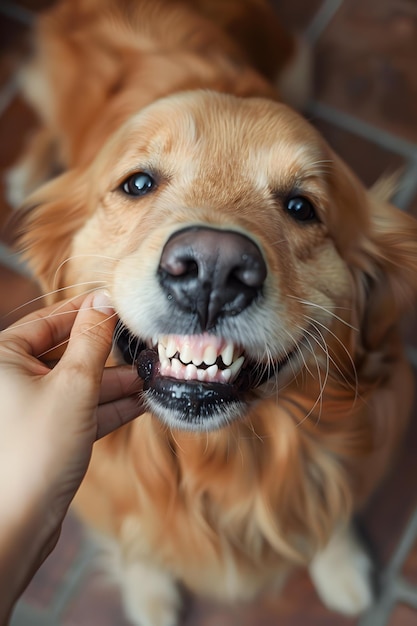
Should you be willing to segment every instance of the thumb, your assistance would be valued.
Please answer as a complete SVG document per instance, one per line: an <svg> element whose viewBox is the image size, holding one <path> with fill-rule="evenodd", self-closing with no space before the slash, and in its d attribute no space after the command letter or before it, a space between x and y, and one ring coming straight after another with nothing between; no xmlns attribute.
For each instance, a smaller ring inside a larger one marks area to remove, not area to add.
<svg viewBox="0 0 417 626"><path fill-rule="evenodd" d="M99 384L102 376L105 363L109 355L112 343L113 333L116 321L116 315L106 292L102 291L96 291L87 296L82 303L75 320L71 331L68 346L56 369L75 368L87 374L88 378Z"/></svg>

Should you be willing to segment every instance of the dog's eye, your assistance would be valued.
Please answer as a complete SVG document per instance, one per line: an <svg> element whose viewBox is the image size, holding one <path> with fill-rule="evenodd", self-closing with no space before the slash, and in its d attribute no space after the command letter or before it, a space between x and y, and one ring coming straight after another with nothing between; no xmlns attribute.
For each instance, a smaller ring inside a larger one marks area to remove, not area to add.
<svg viewBox="0 0 417 626"><path fill-rule="evenodd" d="M146 194L155 188L156 184L153 178L148 174L143 172L139 172L134 174L130 176L122 183L121 188L126 194L133 196L142 196Z"/></svg>
<svg viewBox="0 0 417 626"><path fill-rule="evenodd" d="M314 208L311 202L302 196L293 196L286 201L285 205L288 212L295 220L304 222L311 221L316 219L316 213Z"/></svg>

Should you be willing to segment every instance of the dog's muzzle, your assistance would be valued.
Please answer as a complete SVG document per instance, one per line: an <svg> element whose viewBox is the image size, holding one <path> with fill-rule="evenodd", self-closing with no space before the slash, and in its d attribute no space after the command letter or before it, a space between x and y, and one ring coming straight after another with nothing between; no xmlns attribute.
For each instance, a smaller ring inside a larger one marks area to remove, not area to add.
<svg viewBox="0 0 417 626"><path fill-rule="evenodd" d="M236 318L236 328L238 328L238 317L258 298L262 297L262 290L267 273L265 261L256 243L243 234L203 227L194 227L179 231L169 238L163 249L158 270L158 281L176 318L189 319L193 332L189 335L164 334L162 329L156 345L142 342L120 323L116 332L118 346L127 362L136 362L139 375L144 381L144 399L150 411L172 426L188 429L209 429L222 426L233 419L243 415L247 407L246 395L273 375L280 364L267 365L253 362L244 354L245 337L239 344L229 341L217 331L224 319Z"/></svg>

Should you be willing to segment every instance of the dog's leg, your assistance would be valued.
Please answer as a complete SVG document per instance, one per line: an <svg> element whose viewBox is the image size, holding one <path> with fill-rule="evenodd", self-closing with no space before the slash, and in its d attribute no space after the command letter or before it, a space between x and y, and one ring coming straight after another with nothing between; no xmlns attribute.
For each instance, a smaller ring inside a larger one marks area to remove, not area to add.
<svg viewBox="0 0 417 626"><path fill-rule="evenodd" d="M133 562L124 566L120 580L125 611L127 616L134 626L175 626L178 622L178 615L181 608L181 596L173 579L169 574L149 563Z"/></svg>
<svg viewBox="0 0 417 626"><path fill-rule="evenodd" d="M51 178L59 172L56 152L57 152L55 139L49 130L45 127L36 130L30 139L22 156L12 168L7 171L5 176L6 188L6 194L9 204L14 208L20 207L29 194L42 184Z"/></svg>
<svg viewBox="0 0 417 626"><path fill-rule="evenodd" d="M312 580L319 595L326 606L331 609L349 615L356 615L366 610L372 604L373 598L372 571L372 561L359 542L352 528L348 526L336 531L325 548L314 557L309 569Z"/></svg>

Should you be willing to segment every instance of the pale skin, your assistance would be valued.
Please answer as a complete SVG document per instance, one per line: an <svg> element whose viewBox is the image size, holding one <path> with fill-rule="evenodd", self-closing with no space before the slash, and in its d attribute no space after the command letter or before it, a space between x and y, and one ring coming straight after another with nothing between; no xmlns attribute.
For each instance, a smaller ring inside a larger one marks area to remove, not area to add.
<svg viewBox="0 0 417 626"><path fill-rule="evenodd" d="M141 411L138 393L140 386L137 374L131 367L104 368L111 348L115 321L114 312L104 291L49 307L24 318L0 334L0 590L0 624L7 623L16 600L57 542L64 517L88 467L94 442L137 416ZM59 362L52 368L43 360L47 351L69 338L68 346Z"/></svg>

